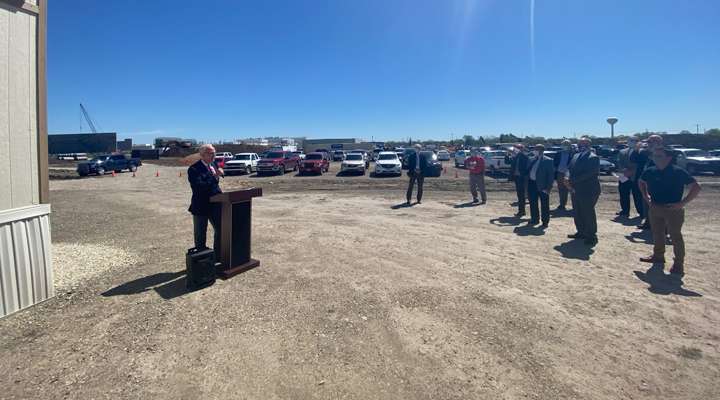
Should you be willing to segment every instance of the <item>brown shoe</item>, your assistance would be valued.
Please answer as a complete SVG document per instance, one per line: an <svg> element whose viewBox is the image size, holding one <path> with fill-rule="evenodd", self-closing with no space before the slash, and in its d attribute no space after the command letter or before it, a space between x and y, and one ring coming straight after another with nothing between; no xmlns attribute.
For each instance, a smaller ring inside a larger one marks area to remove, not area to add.
<svg viewBox="0 0 720 400"><path fill-rule="evenodd" d="M656 263L665 263L665 260L661 258L657 258L653 256L648 256L650 257L641 257L640 260L642 262L651 263L655 264Z"/></svg>

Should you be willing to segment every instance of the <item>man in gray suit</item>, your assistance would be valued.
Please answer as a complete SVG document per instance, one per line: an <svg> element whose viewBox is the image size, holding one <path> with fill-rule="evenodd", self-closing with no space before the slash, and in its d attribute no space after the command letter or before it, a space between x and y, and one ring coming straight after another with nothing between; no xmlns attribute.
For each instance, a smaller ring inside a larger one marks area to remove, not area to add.
<svg viewBox="0 0 720 400"><path fill-rule="evenodd" d="M571 199L574 211L574 221L577 232L567 237L574 239L584 239L586 245L593 246L597 244L597 220L595 208L601 192L599 177L599 158L591 151L589 138L583 136L578 143L578 153L573 157L569 169L568 187L571 193Z"/></svg>
<svg viewBox="0 0 720 400"><path fill-rule="evenodd" d="M554 160L544 155L545 147L541 144L535 145L534 156L529 163L529 170L528 193L530 205L531 220L529 225L537 225L542 218L542 227L547 229L549 222L550 215L549 204L549 193L553 185L555 177L554 172ZM541 208L539 213L538 204L539 200Z"/></svg>

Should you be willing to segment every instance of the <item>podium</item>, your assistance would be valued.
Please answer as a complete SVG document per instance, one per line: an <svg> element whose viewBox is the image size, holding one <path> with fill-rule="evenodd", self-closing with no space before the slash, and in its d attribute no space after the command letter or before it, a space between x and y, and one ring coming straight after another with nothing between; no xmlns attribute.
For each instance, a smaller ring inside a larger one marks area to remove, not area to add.
<svg viewBox="0 0 720 400"><path fill-rule="evenodd" d="M262 196L262 188L251 188L218 194L210 198L211 203L219 203L221 207L220 220L220 249L215 249L217 260L221 265L216 273L220 278L227 279L244 271L259 266L259 261L251 258L251 222L252 198Z"/></svg>

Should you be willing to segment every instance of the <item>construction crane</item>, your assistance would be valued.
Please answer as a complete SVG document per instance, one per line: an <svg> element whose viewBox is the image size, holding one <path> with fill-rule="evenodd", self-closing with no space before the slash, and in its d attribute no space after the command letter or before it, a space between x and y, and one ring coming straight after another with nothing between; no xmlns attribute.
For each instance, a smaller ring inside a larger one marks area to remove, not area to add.
<svg viewBox="0 0 720 400"><path fill-rule="evenodd" d="M87 122L92 132L93 133L97 133L97 130L89 114L86 109L83 105L84 104L80 103L80 107L82 114ZM82 130L82 123L81 125L81 132Z"/></svg>

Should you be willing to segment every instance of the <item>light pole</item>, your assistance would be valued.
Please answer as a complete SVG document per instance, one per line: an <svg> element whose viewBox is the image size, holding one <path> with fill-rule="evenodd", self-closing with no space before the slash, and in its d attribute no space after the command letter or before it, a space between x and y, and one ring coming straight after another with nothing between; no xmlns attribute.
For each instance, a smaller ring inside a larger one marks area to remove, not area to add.
<svg viewBox="0 0 720 400"><path fill-rule="evenodd" d="M608 119L607 117L607 123L609 123L611 127L611 139L615 138L614 137L614 125L618 122L618 118L613 117L609 117Z"/></svg>

